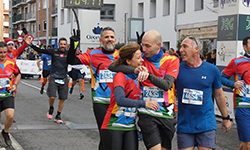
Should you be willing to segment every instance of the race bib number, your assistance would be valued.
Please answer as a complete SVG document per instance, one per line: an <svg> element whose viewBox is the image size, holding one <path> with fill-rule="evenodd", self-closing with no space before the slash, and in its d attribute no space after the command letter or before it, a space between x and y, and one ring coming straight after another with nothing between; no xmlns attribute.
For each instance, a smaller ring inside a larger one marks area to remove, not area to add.
<svg viewBox="0 0 250 150"><path fill-rule="evenodd" d="M1 78L0 81L0 88L10 87L10 83L9 78Z"/></svg>
<svg viewBox="0 0 250 150"><path fill-rule="evenodd" d="M64 80L62 79L55 79L55 82L59 84L64 84Z"/></svg>
<svg viewBox="0 0 250 150"><path fill-rule="evenodd" d="M51 60L48 60L47 63L48 66L51 66Z"/></svg>
<svg viewBox="0 0 250 150"><path fill-rule="evenodd" d="M126 108L126 109L124 113L125 116L130 117L135 117L136 115L136 108L134 107L130 107Z"/></svg>
<svg viewBox="0 0 250 150"><path fill-rule="evenodd" d="M184 88L183 91L182 103L189 104L198 105L202 105L203 101L203 91L196 90L190 89L188 89Z"/></svg>
<svg viewBox="0 0 250 150"><path fill-rule="evenodd" d="M250 85L246 85L246 89L247 93L246 91L246 97L249 98L250 98Z"/></svg>
<svg viewBox="0 0 250 150"><path fill-rule="evenodd" d="M158 88L159 87L143 87L143 100L146 101L153 101L160 102L164 102L164 92L163 90Z"/></svg>
<svg viewBox="0 0 250 150"><path fill-rule="evenodd" d="M112 83L113 82L113 78L115 74L116 73L109 70L100 70L99 73L99 77L100 83Z"/></svg>

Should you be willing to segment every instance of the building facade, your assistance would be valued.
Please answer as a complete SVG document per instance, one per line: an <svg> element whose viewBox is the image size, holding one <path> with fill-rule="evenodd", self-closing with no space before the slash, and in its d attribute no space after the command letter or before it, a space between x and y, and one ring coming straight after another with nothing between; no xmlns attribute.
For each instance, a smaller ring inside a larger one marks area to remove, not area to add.
<svg viewBox="0 0 250 150"><path fill-rule="evenodd" d="M4 0L0 0L0 9L1 7L0 12L0 41L4 41L4 37L5 38L9 37L9 11L10 10L6 9L5 4L3 1Z"/></svg>

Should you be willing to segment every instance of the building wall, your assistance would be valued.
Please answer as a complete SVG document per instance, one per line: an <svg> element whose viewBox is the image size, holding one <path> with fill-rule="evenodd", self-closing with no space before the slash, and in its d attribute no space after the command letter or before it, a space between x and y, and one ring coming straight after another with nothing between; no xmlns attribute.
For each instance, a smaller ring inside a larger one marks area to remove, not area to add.
<svg viewBox="0 0 250 150"><path fill-rule="evenodd" d="M131 0L119 1L118 3L117 0L104 0L104 4L115 4L115 7L114 20L110 21L105 21L100 19L100 10L88 10L78 9L77 12L79 20L81 35L81 45L80 45L83 52L87 51L87 47L93 47L95 48L100 46L99 39L100 34L95 34L93 31L94 28L110 26L111 27L115 30L117 42L124 43L125 41L125 14L126 12L127 16L131 16ZM58 38L62 37L66 37L68 39L72 34L72 30L77 28L75 17L72 12L72 10L71 9L69 14L69 9L63 9L59 7L62 6L61 1L58 1ZM62 17L62 13L64 13L64 17ZM70 16L70 19L68 19L68 16ZM64 21L61 20L64 19Z"/></svg>
<svg viewBox="0 0 250 150"><path fill-rule="evenodd" d="M0 12L0 41L3 41L3 12L4 8L3 4L3 0L0 0L0 9L1 7Z"/></svg>
<svg viewBox="0 0 250 150"><path fill-rule="evenodd" d="M169 5L170 10L168 15L164 15L164 10L166 5L163 5L164 1L165 0L156 0L156 8L155 12L152 12L152 5L151 1L145 0L133 0L132 7L132 17L135 18L144 18L144 31L146 32L150 30L157 30L162 36L162 42L164 43L161 45L167 49L172 47L175 48L176 46L176 36L174 20L175 18L175 2L171 0L169 0ZM143 8L140 7L143 5ZM140 12L143 11L143 13ZM151 16L156 16L154 17Z"/></svg>

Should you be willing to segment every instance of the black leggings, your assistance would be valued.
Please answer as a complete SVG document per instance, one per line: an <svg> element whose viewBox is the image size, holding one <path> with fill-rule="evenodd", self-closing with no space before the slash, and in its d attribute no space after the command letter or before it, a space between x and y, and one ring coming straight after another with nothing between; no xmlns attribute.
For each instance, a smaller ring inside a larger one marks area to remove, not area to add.
<svg viewBox="0 0 250 150"><path fill-rule="evenodd" d="M108 130L111 132L112 136L112 150L138 150L138 139L137 130L127 131L122 131L112 130Z"/></svg>
<svg viewBox="0 0 250 150"><path fill-rule="evenodd" d="M101 133L101 128L104 118L106 114L106 112L109 106L109 104L93 103L93 109L96 120L98 127L100 137L99 150L111 150L111 136L110 132L106 131L102 131ZM103 132L103 136L102 134Z"/></svg>

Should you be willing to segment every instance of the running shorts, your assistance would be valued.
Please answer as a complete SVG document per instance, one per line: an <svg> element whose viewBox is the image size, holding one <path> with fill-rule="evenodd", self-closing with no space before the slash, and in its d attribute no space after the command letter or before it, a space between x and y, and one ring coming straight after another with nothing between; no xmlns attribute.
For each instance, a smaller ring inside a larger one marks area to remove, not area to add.
<svg viewBox="0 0 250 150"><path fill-rule="evenodd" d="M56 91L57 91L59 96L59 100L66 100L68 97L68 77L64 78L65 79L61 79L59 80L63 80L64 83L63 84L57 83L55 81L56 79L50 76L49 81L48 87L47 89L47 93L48 97L57 97L56 95Z"/></svg>

